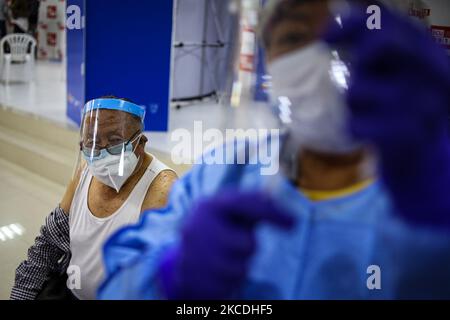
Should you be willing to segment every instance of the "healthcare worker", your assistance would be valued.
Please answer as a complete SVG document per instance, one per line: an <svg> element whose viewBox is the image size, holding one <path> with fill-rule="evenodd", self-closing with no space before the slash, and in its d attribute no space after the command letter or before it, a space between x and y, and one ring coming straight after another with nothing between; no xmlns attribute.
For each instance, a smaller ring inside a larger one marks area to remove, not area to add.
<svg viewBox="0 0 450 320"><path fill-rule="evenodd" d="M104 272L101 249L105 240L119 228L137 222L142 211L163 207L166 203L170 188L177 175L154 156L144 151L147 139L143 134L145 107L110 96L89 101L84 107L80 135L80 159L72 179L61 202L47 218L35 243L28 251L28 258L17 267L14 286L11 295L11 299L49 299L53 300L76 299L95 299L97 287L103 278Z"/></svg>
<svg viewBox="0 0 450 320"><path fill-rule="evenodd" d="M450 235L445 228L437 228L436 222L448 212L434 210L439 206L429 202L436 194L429 193L427 186L442 195L439 187L448 184L447 176L441 177L432 164L437 161L438 169L445 169L445 159L436 159L448 149L447 116L449 103L449 70L444 51L435 45L426 33L399 14L381 5L381 29L370 31L367 26L367 1L340 2L349 6L336 6L337 1L317 0L273 0L265 8L261 28L266 51L268 71L272 78L272 98L278 103L283 129L279 158L284 175L264 176L259 172L263 164L250 161L240 165L206 162L214 153L207 154L204 160L173 186L167 209L146 212L139 224L122 229L107 242L104 249L107 278L99 290L99 297L105 299L345 299L450 298ZM217 150L224 152L233 147L235 154L247 149L252 143L232 142ZM248 49L236 65L248 71ZM258 144L258 149L277 140L273 135ZM382 179L377 175L376 156L380 158ZM423 211L408 211L417 202ZM241 1L244 9L252 1ZM293 156L295 161L282 163Z"/></svg>

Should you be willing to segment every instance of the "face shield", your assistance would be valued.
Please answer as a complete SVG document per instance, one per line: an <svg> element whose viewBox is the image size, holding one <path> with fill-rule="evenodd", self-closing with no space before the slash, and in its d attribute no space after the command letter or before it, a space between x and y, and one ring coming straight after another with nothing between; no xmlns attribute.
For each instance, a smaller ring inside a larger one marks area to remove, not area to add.
<svg viewBox="0 0 450 320"><path fill-rule="evenodd" d="M295 0L240 0L233 4L238 14L235 44L235 56L232 71L232 89L229 104L233 118L227 118L228 123L238 127L251 128L277 128L280 139L280 151L279 155L280 167L286 175L292 177L296 175L296 161L299 154L305 149L330 154L344 154L356 151L361 147L361 143L353 139L348 131L348 113L345 97L351 75L345 57L345 51L330 47L320 40L320 30L332 19L339 21L339 11L346 8L337 4L346 2L319 0L315 1Z"/></svg>
<svg viewBox="0 0 450 320"><path fill-rule="evenodd" d="M135 153L143 133L143 123L145 115L145 107L137 105L133 103L118 99L96 99L87 102L83 110L80 134L80 153L76 172L81 172L87 167L92 175L100 182L114 189L119 192L123 185L133 173L140 162L140 157Z"/></svg>

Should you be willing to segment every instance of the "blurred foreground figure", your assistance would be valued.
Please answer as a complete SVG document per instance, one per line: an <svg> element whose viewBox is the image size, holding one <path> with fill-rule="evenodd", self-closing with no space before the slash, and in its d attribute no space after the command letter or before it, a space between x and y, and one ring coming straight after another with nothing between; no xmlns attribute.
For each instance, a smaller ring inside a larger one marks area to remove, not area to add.
<svg viewBox="0 0 450 320"><path fill-rule="evenodd" d="M252 142L231 142L204 157L204 164L197 166L174 186L167 209L146 212L139 225L122 229L109 240L104 249L108 278L98 292L101 299L363 299L450 298L450 234L447 227L449 211L444 195L450 180L448 173L448 143L449 69L444 52L434 44L426 33L406 18L381 6L381 29L368 30L365 1L340 2L321 0L269 0L264 12L260 28L266 51L267 70L272 79L271 100L280 119L280 136L270 135L258 142L258 151L281 140L278 151L281 173L273 176L261 174L261 162L252 162ZM250 76L252 57L248 48L251 29L244 21L242 41L246 49L240 51L239 70L233 89L241 94ZM245 165L206 164L219 152L227 153L231 148L233 157L243 151L250 158ZM240 95L232 98L236 108L244 106ZM251 7L251 1L242 1L242 8ZM249 118L262 118L261 113L254 113ZM378 176L377 157L382 175ZM257 18L249 14L250 22Z"/></svg>

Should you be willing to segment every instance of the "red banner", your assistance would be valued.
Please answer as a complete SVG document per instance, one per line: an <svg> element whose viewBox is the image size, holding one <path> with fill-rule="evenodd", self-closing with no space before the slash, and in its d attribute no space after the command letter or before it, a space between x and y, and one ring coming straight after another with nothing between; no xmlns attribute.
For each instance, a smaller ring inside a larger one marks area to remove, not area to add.
<svg viewBox="0 0 450 320"><path fill-rule="evenodd" d="M450 27L444 26L438 26L432 25L431 28L432 35L436 40L436 42L440 44L446 48L446 49L450 49Z"/></svg>

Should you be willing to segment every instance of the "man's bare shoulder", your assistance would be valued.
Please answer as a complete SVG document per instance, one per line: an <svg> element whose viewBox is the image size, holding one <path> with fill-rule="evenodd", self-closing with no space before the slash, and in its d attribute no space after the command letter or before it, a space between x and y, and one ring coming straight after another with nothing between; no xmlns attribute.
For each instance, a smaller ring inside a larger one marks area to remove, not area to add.
<svg viewBox="0 0 450 320"><path fill-rule="evenodd" d="M168 201L168 197L172 186L178 178L177 174L171 169L161 171L153 181L150 186L147 192L144 202L142 206L142 210L144 211L148 209L160 208L165 206Z"/></svg>

